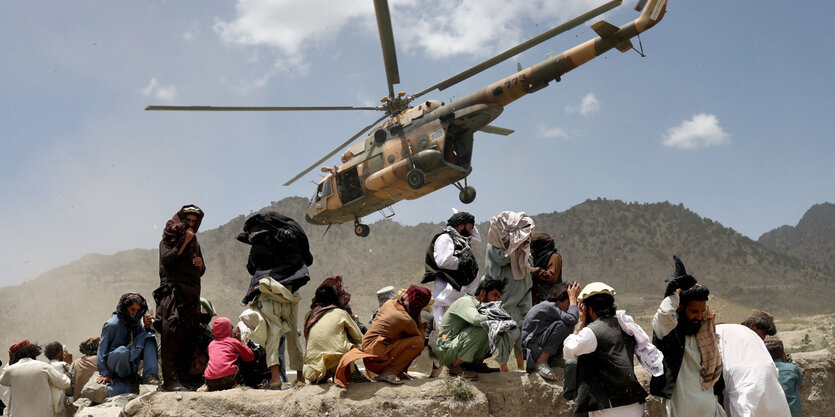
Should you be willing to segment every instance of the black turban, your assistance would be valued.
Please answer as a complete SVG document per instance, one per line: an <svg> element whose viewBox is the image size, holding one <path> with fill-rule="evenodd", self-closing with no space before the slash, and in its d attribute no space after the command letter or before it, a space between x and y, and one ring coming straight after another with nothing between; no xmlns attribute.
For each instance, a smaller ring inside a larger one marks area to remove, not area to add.
<svg viewBox="0 0 835 417"><path fill-rule="evenodd" d="M452 215L447 221L447 225L453 228L463 224L475 224L475 219L474 215L470 214L471 213L461 211Z"/></svg>

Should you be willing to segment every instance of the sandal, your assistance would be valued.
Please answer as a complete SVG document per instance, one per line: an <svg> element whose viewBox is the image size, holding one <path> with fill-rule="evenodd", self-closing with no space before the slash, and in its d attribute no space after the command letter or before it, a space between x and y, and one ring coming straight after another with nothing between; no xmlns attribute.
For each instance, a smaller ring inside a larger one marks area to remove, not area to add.
<svg viewBox="0 0 835 417"><path fill-rule="evenodd" d="M546 362L536 367L537 372L541 377L547 381L551 381L553 382L557 380L556 376L555 376L550 368Z"/></svg>
<svg viewBox="0 0 835 417"><path fill-rule="evenodd" d="M389 373L387 374L380 375L375 379L379 382L383 382L388 383L394 385L402 385L403 383L402 381L398 379L396 375Z"/></svg>

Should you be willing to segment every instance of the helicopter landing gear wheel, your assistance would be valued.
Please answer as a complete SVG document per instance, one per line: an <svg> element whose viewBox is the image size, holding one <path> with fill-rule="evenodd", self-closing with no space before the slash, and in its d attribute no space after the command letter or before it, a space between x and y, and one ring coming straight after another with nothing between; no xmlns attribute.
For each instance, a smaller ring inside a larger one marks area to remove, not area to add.
<svg viewBox="0 0 835 417"><path fill-rule="evenodd" d="M462 203L466 204L470 204L475 200L476 196L476 191L474 187L470 186L466 186L460 190L459 195L459 199Z"/></svg>
<svg viewBox="0 0 835 417"><path fill-rule="evenodd" d="M406 177L408 185L413 189L418 189L422 187L425 183L425 175L423 171L417 168L414 168L408 172Z"/></svg>
<svg viewBox="0 0 835 417"><path fill-rule="evenodd" d="M357 236L362 237L366 237L369 235L370 231L370 226L369 226L365 224L356 224L355 227L354 231Z"/></svg>

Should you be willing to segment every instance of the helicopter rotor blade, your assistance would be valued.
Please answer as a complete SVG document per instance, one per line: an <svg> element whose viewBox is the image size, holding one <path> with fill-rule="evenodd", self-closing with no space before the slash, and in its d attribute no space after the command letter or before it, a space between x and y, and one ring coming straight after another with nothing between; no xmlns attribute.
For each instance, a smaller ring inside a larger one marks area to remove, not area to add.
<svg viewBox="0 0 835 417"><path fill-rule="evenodd" d="M377 124L389 116L385 115L383 116L364 128L349 139L340 145L325 156L282 185L288 186L318 166L329 158L348 145L353 141L366 132L377 125Z"/></svg>
<svg viewBox="0 0 835 417"><path fill-rule="evenodd" d="M389 93L389 97L394 97L394 89L393 84L400 84L399 74L391 20L388 3L388 0L374 0L375 11L381 43Z"/></svg>
<svg viewBox="0 0 835 417"><path fill-rule="evenodd" d="M301 106L279 107L257 107L235 106L180 106L158 105L149 105L144 109L150 111L158 110L169 111L320 111L343 110L381 110L375 107L330 106Z"/></svg>
<svg viewBox="0 0 835 417"><path fill-rule="evenodd" d="M436 89L443 90L477 74L501 62L535 46L560 34L576 27L591 19L612 9L620 5L623 0L612 0L607 3L537 36L489 59L414 95L412 98L416 98Z"/></svg>

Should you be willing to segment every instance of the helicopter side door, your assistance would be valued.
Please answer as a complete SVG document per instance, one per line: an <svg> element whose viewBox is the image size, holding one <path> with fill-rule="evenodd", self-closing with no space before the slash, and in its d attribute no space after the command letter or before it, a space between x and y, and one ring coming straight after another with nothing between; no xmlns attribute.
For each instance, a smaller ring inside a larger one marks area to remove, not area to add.
<svg viewBox="0 0 835 417"><path fill-rule="evenodd" d="M337 192L343 205L344 205L363 197L364 193L358 173L357 165L344 170L336 175Z"/></svg>

